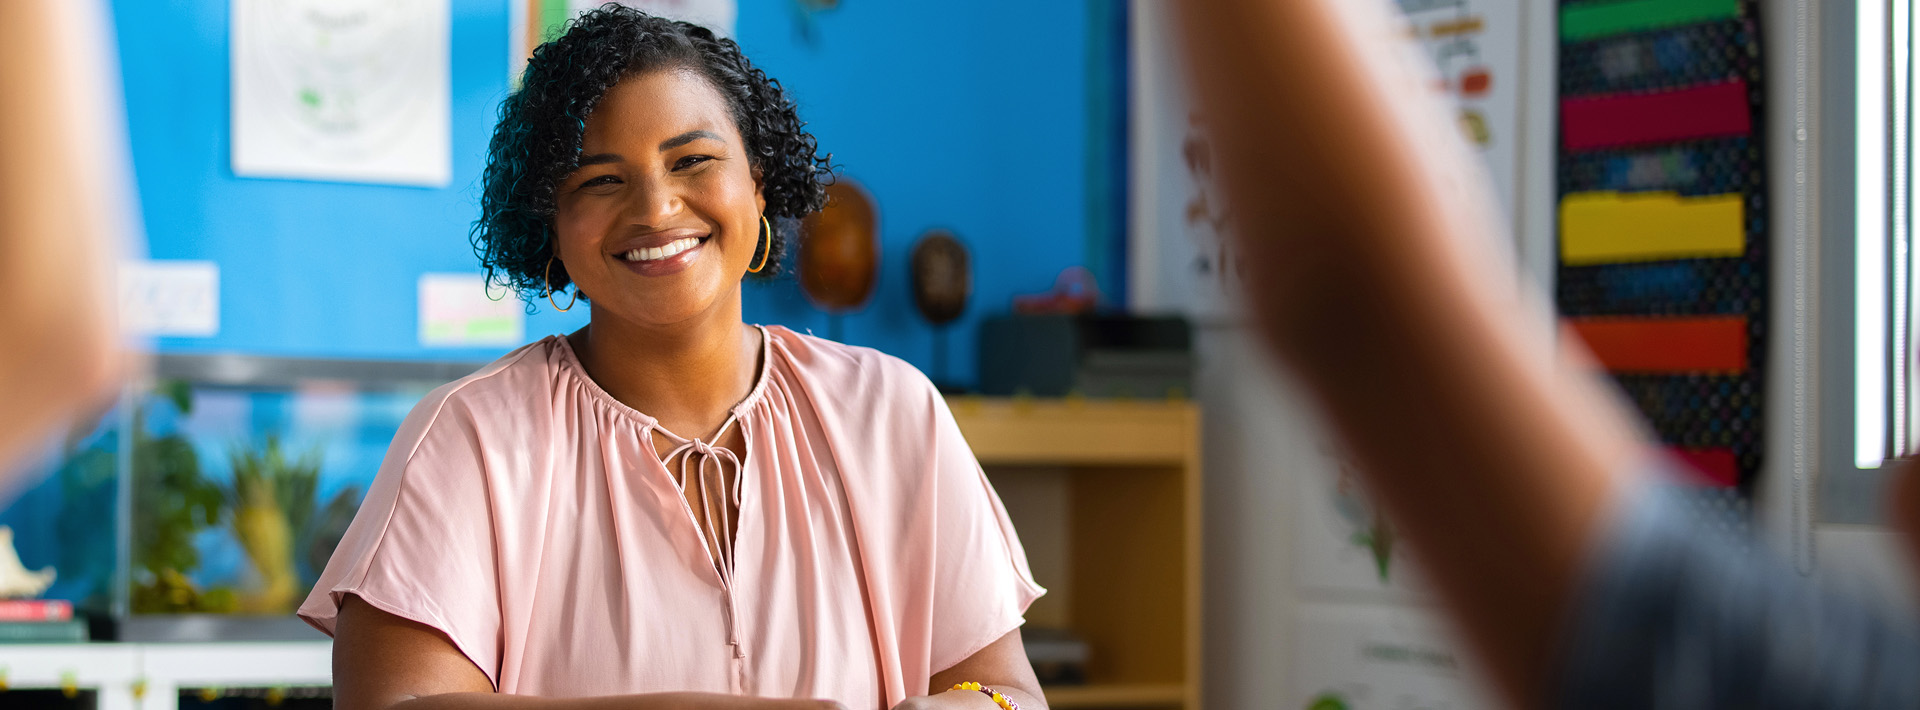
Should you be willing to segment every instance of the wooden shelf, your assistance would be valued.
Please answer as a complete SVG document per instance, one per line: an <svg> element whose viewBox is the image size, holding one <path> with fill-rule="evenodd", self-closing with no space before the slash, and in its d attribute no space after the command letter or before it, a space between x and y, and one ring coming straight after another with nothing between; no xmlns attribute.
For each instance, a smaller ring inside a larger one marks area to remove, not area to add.
<svg viewBox="0 0 1920 710"><path fill-rule="evenodd" d="M948 401L960 429L1001 497L1014 527L1018 530L1037 581L1052 591L1029 608L1026 619L1037 627L1067 629L1088 644L1087 685L1047 688L1050 706L1075 709L1144 708L1199 710L1201 600L1200 413L1194 403L1176 400L1117 400L955 397Z"/></svg>
<svg viewBox="0 0 1920 710"><path fill-rule="evenodd" d="M982 465L1190 465L1197 447L1198 408L1190 402L1175 400L1117 400L954 397L948 401L958 424Z"/></svg>
<svg viewBox="0 0 1920 710"><path fill-rule="evenodd" d="M1180 707L1186 702L1186 687L1179 684L1139 684L1126 685L1047 686L1043 688L1050 707L1055 709L1076 708L1135 708Z"/></svg>

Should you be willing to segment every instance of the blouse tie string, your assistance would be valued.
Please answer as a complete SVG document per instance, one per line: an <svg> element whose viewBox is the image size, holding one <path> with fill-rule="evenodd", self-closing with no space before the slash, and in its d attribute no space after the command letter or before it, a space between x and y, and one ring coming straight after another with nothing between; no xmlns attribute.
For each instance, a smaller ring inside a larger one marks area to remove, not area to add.
<svg viewBox="0 0 1920 710"><path fill-rule="evenodd" d="M697 486L703 508L696 516L709 550L713 551L714 565L728 598L728 642L734 649L736 657L745 657L737 637L731 600L734 564L734 539L727 532L735 527L738 507L741 502L743 467L738 457L729 449L715 446L699 439L683 439L663 429L655 429L678 444L661 460L684 498L688 484ZM734 420L730 418L712 437L717 441L733 426Z"/></svg>

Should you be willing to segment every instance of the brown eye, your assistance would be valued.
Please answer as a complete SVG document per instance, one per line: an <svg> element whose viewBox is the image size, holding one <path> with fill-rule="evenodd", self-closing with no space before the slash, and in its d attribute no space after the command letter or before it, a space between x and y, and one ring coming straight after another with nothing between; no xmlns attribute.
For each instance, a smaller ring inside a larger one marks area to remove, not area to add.
<svg viewBox="0 0 1920 710"><path fill-rule="evenodd" d="M675 170L682 170L690 168L711 160L712 156L700 155L693 155L682 158L675 163Z"/></svg>
<svg viewBox="0 0 1920 710"><path fill-rule="evenodd" d="M616 177L612 175L602 175L586 180L581 184L579 189L584 189L619 184L620 180Z"/></svg>

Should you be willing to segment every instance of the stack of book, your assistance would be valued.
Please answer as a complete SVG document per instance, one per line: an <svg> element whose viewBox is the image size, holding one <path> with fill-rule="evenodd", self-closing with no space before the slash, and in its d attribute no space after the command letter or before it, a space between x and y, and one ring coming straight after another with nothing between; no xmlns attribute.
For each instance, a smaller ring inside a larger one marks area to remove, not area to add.
<svg viewBox="0 0 1920 710"><path fill-rule="evenodd" d="M56 643L83 642L89 640L86 620L74 618L72 603L64 600L14 600L0 599L0 643Z"/></svg>

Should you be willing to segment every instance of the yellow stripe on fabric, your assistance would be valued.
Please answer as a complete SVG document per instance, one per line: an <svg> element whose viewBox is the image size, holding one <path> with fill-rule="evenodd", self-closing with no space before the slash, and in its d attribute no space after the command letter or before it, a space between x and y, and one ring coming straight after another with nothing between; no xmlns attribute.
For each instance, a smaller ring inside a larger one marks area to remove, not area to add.
<svg viewBox="0 0 1920 710"><path fill-rule="evenodd" d="M1744 197L1738 193L1700 197L1683 197L1671 192L1589 192L1569 194L1560 203L1560 258L1565 265L1583 265L1690 258L1737 257L1744 253Z"/></svg>

